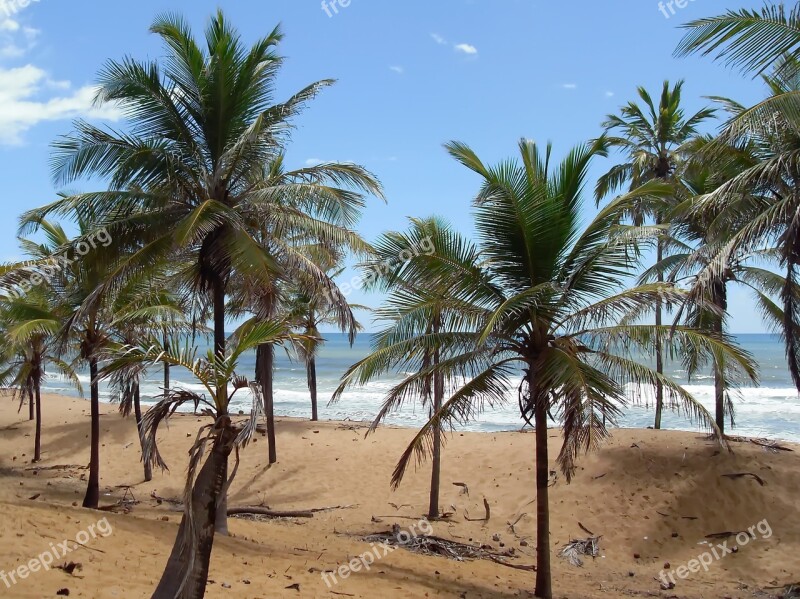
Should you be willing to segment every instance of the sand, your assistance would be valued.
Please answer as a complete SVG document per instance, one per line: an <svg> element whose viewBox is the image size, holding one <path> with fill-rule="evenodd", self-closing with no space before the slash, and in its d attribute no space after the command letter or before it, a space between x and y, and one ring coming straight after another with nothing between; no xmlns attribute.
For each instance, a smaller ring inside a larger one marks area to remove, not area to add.
<svg viewBox="0 0 800 599"><path fill-rule="evenodd" d="M736 444L732 455L695 433L619 430L603 450L583 459L571 485L558 475L551 490L553 552L572 538L587 537L580 525L600 536L600 556L579 568L554 557L554 596L585 599L626 597L735 598L762 596L759 590L800 581L800 451L773 453L749 443ZM414 524L427 510L428 466L410 475L396 493L389 486L391 471L414 431L386 428L365 439L364 430L350 423L312 423L295 420L278 421L279 464L265 468L267 446L263 436L246 450L230 499L231 506L263 504L279 510L350 506L302 519L259 521L230 519L231 538L216 537L207 597L277 598L350 597L427 597L500 598L529 596L535 575L487 561L460 562L398 550L376 561L369 571L355 572L329 589L320 575L371 549L363 535ZM132 493L137 502L127 514L81 510L88 459L89 402L56 396L44 397L43 462L32 466L33 425L10 397L0 397L0 569L7 573L68 538L87 541L59 561L82 564L71 576L60 570L37 571L8 588L0 581L0 597L54 597L59 589L69 588L70 597L105 598L149 597L161 574L178 527L180 509L151 497L178 498L182 492L188 450L201 423L195 416L179 416L161 433L160 447L171 469L144 484L134 421L120 417L113 406L103 406L101 488L103 505L112 506ZM434 534L456 540L516 549L518 565L535 564L534 435L519 433L456 433L449 440L444 451L442 507L455 513L449 522L432 522ZM755 528L756 539L684 580L676 577L676 589L662 592L657 578L668 562L672 572L709 549L699 543L710 533L745 530L765 520L770 524L770 538ZM492 506L489 523L465 521L484 515L483 498ZM763 479L763 487L752 477L732 479L721 475L748 471ZM560 446L559 431L550 432L552 456ZM452 482L467 483L469 496Z"/></svg>

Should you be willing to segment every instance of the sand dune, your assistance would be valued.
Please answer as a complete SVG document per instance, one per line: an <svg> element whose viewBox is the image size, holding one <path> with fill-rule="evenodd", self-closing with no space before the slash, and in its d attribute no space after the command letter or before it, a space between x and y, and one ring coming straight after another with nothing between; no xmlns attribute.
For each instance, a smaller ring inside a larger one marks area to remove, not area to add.
<svg viewBox="0 0 800 599"><path fill-rule="evenodd" d="M603 451L584 458L571 486L558 476L551 491L553 552L573 537L587 537L580 525L601 536L601 556L578 568L560 559L554 559L555 596L581 599L650 596L698 598L753 597L755 591L800 580L800 451L771 453L750 443L735 445L733 455L693 433L618 430ZM279 464L265 469L266 443L262 437L246 451L230 499L230 505L267 505L276 511L351 505L306 519L259 522L231 519L231 537L216 539L207 597L279 598L286 597L432 597L499 598L524 596L533 586L533 574L485 561L460 562L397 550L328 589L320 572L333 570L371 548L362 536L414 523L427 509L428 466L409 476L398 492L389 489L390 472L413 431L387 428L365 439L363 430L346 423L310 423L285 419L279 423ZM80 509L88 460L88 402L53 396L44 398L44 460L31 466L33 428L10 398L0 398L0 569L7 573L54 546L107 518L112 534L95 536L62 559L83 564L72 576L58 570L38 571L8 587L0 581L0 597L54 597L59 589L69 588L71 598L149 597L165 564L180 518L180 509L150 497L178 498L182 491L188 450L199 424L195 416L178 416L161 435L161 447L171 470L144 484L134 423L119 416L113 406L103 406L101 487L103 505L111 506L131 492L138 502L126 513L96 513ZM518 565L534 564L533 435L517 433L491 434L454 434L445 447L442 506L455 512L452 521L432 523L435 535L460 541L515 548ZM672 572L709 549L699 543L710 533L745 530L767 520L772 534L768 537L755 528L756 539L684 580L678 578L675 590L661 591L657 578L668 561ZM484 497L492 509L489 524L465 521L465 511L474 518L484 515ZM559 431L550 432L553 456L559 448ZM733 479L723 474L756 473L766 485L749 476ZM451 482L467 483L469 496ZM507 524L518 520L515 536Z"/></svg>

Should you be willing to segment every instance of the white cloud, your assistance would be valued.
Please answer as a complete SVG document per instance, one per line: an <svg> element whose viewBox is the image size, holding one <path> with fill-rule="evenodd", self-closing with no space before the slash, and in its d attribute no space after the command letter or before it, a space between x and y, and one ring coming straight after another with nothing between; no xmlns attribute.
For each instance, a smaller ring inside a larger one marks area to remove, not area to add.
<svg viewBox="0 0 800 599"><path fill-rule="evenodd" d="M431 33L431 37L437 44L442 45L446 45L447 41L440 35L436 33Z"/></svg>
<svg viewBox="0 0 800 599"><path fill-rule="evenodd" d="M92 105L97 88L86 86L76 90L71 95L43 97L42 89L55 89L65 90L70 87L69 83L52 81L42 69L30 64L22 67L7 69L0 68L0 103L4 107L0 114L0 144L13 145L22 143L24 133L41 122L71 119L81 117L96 119L118 120L122 115L118 107L110 105L99 107Z"/></svg>
<svg viewBox="0 0 800 599"><path fill-rule="evenodd" d="M468 55L477 55L478 51L476 47L472 45L465 43L455 45L456 51L461 52Z"/></svg>
<svg viewBox="0 0 800 599"><path fill-rule="evenodd" d="M605 94L606 97L610 98L615 96L615 93L611 91L606 91Z"/></svg>
<svg viewBox="0 0 800 599"><path fill-rule="evenodd" d="M310 158L305 161L305 165L309 167L311 167L319 165L325 163L325 161L317 158Z"/></svg>
<svg viewBox="0 0 800 599"><path fill-rule="evenodd" d="M390 66L389 69L394 72L401 75L405 73L404 67L400 66Z"/></svg>
<svg viewBox="0 0 800 599"><path fill-rule="evenodd" d="M562 88L568 90L574 90L578 88L577 84L573 83L566 83L562 85Z"/></svg>
<svg viewBox="0 0 800 599"><path fill-rule="evenodd" d="M0 21L0 31L8 31L13 32L18 31L20 27L19 23L9 18Z"/></svg>

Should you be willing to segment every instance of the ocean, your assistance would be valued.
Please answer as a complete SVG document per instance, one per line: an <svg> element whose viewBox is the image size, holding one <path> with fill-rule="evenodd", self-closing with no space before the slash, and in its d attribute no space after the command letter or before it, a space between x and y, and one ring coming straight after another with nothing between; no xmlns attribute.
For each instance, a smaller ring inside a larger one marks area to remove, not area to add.
<svg viewBox="0 0 800 599"><path fill-rule="evenodd" d="M735 400L736 412L736 426L727 432L733 434L800 442L800 397L791 380L781 339L772 335L740 335L737 341L754 356L761 368L761 385L757 388L741 388ZM325 420L372 421L387 391L403 378L402 372L347 391L338 403L329 407L328 402L342 375L350 366L367 355L370 349L370 335L360 335L351 348L345 335L333 333L324 335L326 342L317 361L320 417ZM278 349L276 353L275 402L276 416L310 418L310 402L304 365L291 361L284 350ZM509 404L485 412L476 420L465 425L461 430L492 432L521 429L522 423L516 404L516 389L509 390ZM696 376L689 382L681 363L667 363L665 371L713 412L713 377L710 373ZM645 428L653 425L654 413L651 393L635 397L631 389L631 400L617 426L625 428ZM418 404L408 404L388 418L385 423L407 427L418 427L427 420L427 410ZM163 373L160 367L148 372L142 387L143 403L150 406L155 402L163 384ZM680 413L665 411L663 426L667 429L695 431L701 430ZM58 377L50 377L42 391L77 397L77 392ZM172 368L173 385L192 390L203 390L191 378L186 370ZM251 400L247 392L239 392L232 403L232 411L249 410ZM242 375L252 376L255 365L255 354L242 358L239 371ZM79 373L85 396L89 394L89 371ZM107 402L112 399L107 384L101 384L101 399Z"/></svg>

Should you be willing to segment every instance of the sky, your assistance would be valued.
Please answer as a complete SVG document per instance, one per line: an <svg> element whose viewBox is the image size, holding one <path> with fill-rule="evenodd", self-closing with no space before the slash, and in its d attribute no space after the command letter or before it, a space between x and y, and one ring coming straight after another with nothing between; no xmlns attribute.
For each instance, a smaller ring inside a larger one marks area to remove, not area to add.
<svg viewBox="0 0 800 599"><path fill-rule="evenodd" d="M764 93L762 85L704 57L676 58L672 54L681 37L680 24L729 9L758 8L762 3L737 0L731 6L708 0L693 0L667 6L652 0L561 1L519 0L337 0L258 0L170 2L155 0L112 2L81 0L0 0L0 173L3 213L0 219L0 261L18 260L17 227L21 212L52 201L61 189L54 187L50 172L50 143L68 132L75 117L123 128L116 109L92 105L95 77L106 61L130 55L138 59L158 59L163 50L148 28L158 14L178 11L186 17L200 35L211 13L220 7L239 28L245 41L254 42L280 24L286 36L279 50L287 59L277 82L280 100L319 79L337 79L296 121L287 157L290 167L334 160L356 162L375 172L385 187L387 203L371 197L358 230L370 241L384 231L405 229L409 218L441 214L467 235L473 232L469 205L481 182L446 154L442 144L454 139L468 143L485 162L493 163L514 155L519 138L553 142L557 156L599 134L604 117L635 97L639 85L657 94L663 81L685 79L684 95L687 112L694 112L710 103L706 96L726 96L753 105ZM731 290L731 330L736 333L757 333L765 331L745 292ZM593 181L614 164L600 160L592 166L591 184L586 193L586 220L594 214ZM355 292L351 301L376 306L380 299Z"/></svg>

